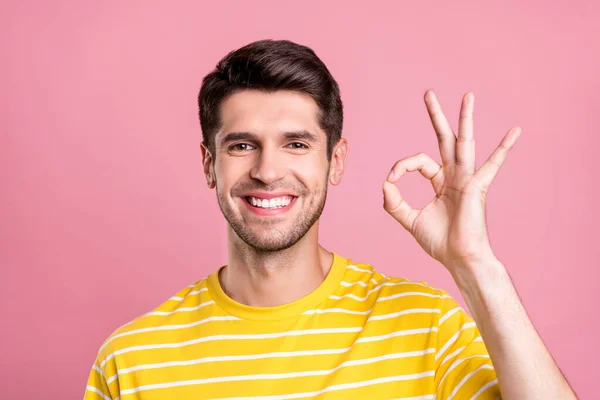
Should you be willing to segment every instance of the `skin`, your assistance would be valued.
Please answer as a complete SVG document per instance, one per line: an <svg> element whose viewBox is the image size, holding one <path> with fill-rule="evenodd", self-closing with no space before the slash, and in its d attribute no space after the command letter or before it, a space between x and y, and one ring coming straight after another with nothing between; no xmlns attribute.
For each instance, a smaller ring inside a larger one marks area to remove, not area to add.
<svg viewBox="0 0 600 400"><path fill-rule="evenodd" d="M429 255L444 265L453 277L472 313L490 355L504 399L575 399L575 395L539 336L527 314L505 267L495 256L490 243L485 220L485 207L488 189L522 131L519 127L511 128L491 155L479 169L475 170L475 146L473 128L474 94L466 93L462 101L457 137L452 130L433 91L426 91L425 103L438 139L442 165L423 153L400 160L395 164L383 185L384 209L406 229ZM395 184L407 171L418 171L431 182L435 195L432 201L421 210L413 209L402 197Z"/></svg>
<svg viewBox="0 0 600 400"><path fill-rule="evenodd" d="M287 91L268 93L244 90L229 97L221 106L221 128L215 138L215 155L211 154L203 143L201 147L205 175L209 188L216 189L219 205L228 222L228 263L219 277L225 292L236 301L250 306L276 306L296 300L310 293L324 280L334 257L318 243L318 219L325 203L328 184L337 185L341 182L348 150L348 142L343 137L334 147L331 162L327 160L327 137L317 124L317 105L309 96ZM504 399L575 399L575 395L530 321L505 267L495 256L490 243L485 220L485 206L488 189L521 132L519 127L510 129L497 148L480 168L476 170L473 131L474 94L468 92L463 98L457 137L450 127L433 92L426 91L425 104L437 136L442 161L441 165L423 153L402 159L395 163L383 185L384 209L406 229L429 255L440 262L450 272L467 303L479 328L496 371ZM287 213L273 216L256 216L244 202L243 193L253 189L269 191L288 190L299 196ZM403 198L395 184L405 173L417 170L431 182L436 196L423 210L413 209ZM316 135L313 141L286 138L284 132L307 131ZM231 132L250 132L251 136L231 142L225 140Z"/></svg>
<svg viewBox="0 0 600 400"><path fill-rule="evenodd" d="M219 205L228 223L228 265L221 271L220 280L224 291L232 298L241 303L254 306L271 306L289 303L302 297L319 286L327 274L334 256L318 244L318 220L325 203L328 184L337 185L341 180L348 148L346 139L342 138L334 148L330 162L327 158L327 136L317 123L318 106L310 96L288 91L265 93L258 91L243 91L230 96L220 105L222 127L215 136L215 153L214 157L205 145L201 146L204 170L209 188L216 189ZM263 217L250 212L242 196L250 190L275 191L289 191L296 195L295 204L283 215ZM314 135L314 140L288 138L284 133L306 131ZM252 134L247 138L226 143L224 139L233 132L246 132Z"/></svg>

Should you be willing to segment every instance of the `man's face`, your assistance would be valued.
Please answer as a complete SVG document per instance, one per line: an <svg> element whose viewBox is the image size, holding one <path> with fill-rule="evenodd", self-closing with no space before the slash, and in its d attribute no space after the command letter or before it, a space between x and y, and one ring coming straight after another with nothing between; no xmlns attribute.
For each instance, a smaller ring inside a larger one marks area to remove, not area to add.
<svg viewBox="0 0 600 400"><path fill-rule="evenodd" d="M310 96L290 91L279 91L270 93L248 90L233 94L221 104L221 129L215 137L215 156L213 160L213 170L219 206L233 230L247 244L261 251L279 251L290 247L303 237L319 218L325 205L330 168L327 158L327 136L319 127L317 120L318 106Z"/></svg>

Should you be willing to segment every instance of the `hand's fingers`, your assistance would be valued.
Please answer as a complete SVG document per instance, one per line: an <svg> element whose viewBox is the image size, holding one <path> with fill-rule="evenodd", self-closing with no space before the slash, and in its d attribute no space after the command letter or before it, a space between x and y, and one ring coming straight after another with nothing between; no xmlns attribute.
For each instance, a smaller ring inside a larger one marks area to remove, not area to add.
<svg viewBox="0 0 600 400"><path fill-rule="evenodd" d="M455 150L456 142L456 138L446 118L443 113L440 105L433 91L429 90L425 94L424 98L430 118L432 122L435 131L437 135L440 152L443 165L454 164L456 160Z"/></svg>
<svg viewBox="0 0 600 400"><path fill-rule="evenodd" d="M508 132L503 139L500 144L475 174L475 175L482 183L485 189L487 189L497 174L500 168L506 159L509 151L512 147L521 133L521 127L513 127Z"/></svg>
<svg viewBox="0 0 600 400"><path fill-rule="evenodd" d="M473 136L473 121L474 95L470 92L464 95L461 106L458 131L458 137L456 147L456 164L462 166L464 170L470 174L474 173L475 169L475 142Z"/></svg>
<svg viewBox="0 0 600 400"><path fill-rule="evenodd" d="M410 232L415 218L421 210L412 208L402 197L398 189L393 183L402 177L406 172L418 170L425 177L432 181L441 170L441 166L427 155L422 152L413 156L398 161L394 166L383 186L384 198L384 209L399 222Z"/></svg>
<svg viewBox="0 0 600 400"><path fill-rule="evenodd" d="M403 199L397 187L392 183L386 180L383 185L384 201L384 209L402 225L407 230L412 233L412 227L414 220L420 211L417 209L412 209L410 205Z"/></svg>
<svg viewBox="0 0 600 400"><path fill-rule="evenodd" d="M442 167L434 160L425 153L419 153L412 156L397 161L392 168L387 180L393 183L402 177L406 172L410 172L418 170L423 176L429 180L432 180L441 169Z"/></svg>

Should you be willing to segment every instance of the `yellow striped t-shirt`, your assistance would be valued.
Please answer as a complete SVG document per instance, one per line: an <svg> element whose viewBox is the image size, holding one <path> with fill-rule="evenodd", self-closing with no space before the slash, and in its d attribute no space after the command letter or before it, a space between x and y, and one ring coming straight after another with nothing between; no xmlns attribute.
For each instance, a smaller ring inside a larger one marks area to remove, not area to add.
<svg viewBox="0 0 600 400"><path fill-rule="evenodd" d="M84 400L115 399L125 400L188 399L460 399L498 399L500 391L492 364L477 327L471 318L447 292L406 278L390 278L376 271L368 264L358 263L334 253L334 260L328 275L317 289L297 301L276 307L252 307L241 304L228 297L219 284L218 271L182 290L152 311L119 328L104 341L89 376Z"/></svg>

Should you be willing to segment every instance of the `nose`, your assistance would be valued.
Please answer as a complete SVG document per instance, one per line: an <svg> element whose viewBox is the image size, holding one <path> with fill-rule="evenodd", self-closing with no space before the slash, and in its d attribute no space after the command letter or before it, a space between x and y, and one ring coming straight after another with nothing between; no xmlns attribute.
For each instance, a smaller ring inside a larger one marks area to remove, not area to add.
<svg viewBox="0 0 600 400"><path fill-rule="evenodd" d="M256 163L250 171L250 174L252 178L259 180L268 185L282 178L283 174L283 167L276 151L265 148L260 151L260 156L256 159Z"/></svg>

